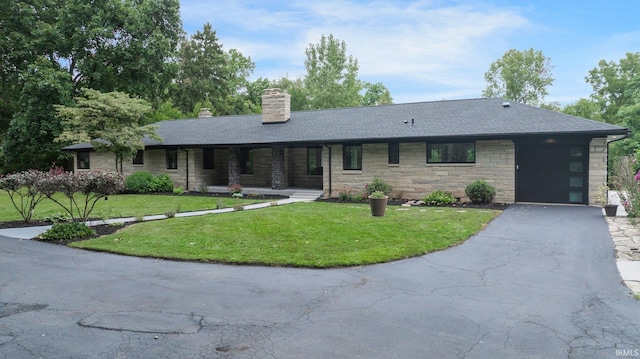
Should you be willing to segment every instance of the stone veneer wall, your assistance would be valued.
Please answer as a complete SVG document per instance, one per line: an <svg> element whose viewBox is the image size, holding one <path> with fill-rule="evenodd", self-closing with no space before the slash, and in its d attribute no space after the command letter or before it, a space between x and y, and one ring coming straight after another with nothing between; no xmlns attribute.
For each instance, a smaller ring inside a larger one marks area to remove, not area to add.
<svg viewBox="0 0 640 359"><path fill-rule="evenodd" d="M288 148L287 151L289 155L288 167L289 177L289 185L293 187L310 188L316 188L321 189L323 182L323 175L308 175L308 168L307 157L308 153L306 147L296 147L294 148ZM326 155L326 150L323 150L323 159Z"/></svg>
<svg viewBox="0 0 640 359"><path fill-rule="evenodd" d="M598 189L602 186L607 184L607 171L608 167L607 160L607 138L595 138L591 140L589 147L589 199L588 201L589 205L598 205L596 202L599 196Z"/></svg>
<svg viewBox="0 0 640 359"><path fill-rule="evenodd" d="M515 201L515 144L510 140L493 140L489 141L476 141L476 164L426 164L426 142L400 143L400 163L396 165L388 164L388 143L363 144L362 171L343 170L342 145L332 145L332 187L329 195L329 163L328 156L323 156L325 196L335 197L342 188L362 189L376 176L393 186L392 197L418 199L438 189L452 192L457 197L465 197L464 190L469 183L482 178L496 188L496 202L511 203Z"/></svg>

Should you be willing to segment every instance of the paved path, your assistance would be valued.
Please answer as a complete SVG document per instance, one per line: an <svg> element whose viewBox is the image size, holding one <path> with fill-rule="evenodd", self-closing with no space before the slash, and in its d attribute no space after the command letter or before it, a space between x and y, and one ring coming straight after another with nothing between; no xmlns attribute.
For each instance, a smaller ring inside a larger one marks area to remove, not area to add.
<svg viewBox="0 0 640 359"><path fill-rule="evenodd" d="M95 253L32 241L0 237L0 358L435 358L616 358L640 351L640 304L621 283L606 222L597 207L513 205L477 235L459 246L421 257L373 266L327 270L231 266L167 261Z"/></svg>

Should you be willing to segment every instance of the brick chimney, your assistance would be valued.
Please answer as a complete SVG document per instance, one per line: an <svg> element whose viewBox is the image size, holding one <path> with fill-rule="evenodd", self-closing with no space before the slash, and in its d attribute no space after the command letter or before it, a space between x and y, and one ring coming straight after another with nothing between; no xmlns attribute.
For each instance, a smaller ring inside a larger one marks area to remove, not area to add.
<svg viewBox="0 0 640 359"><path fill-rule="evenodd" d="M201 108L199 114L198 113L198 118L205 118L212 117L212 113L210 112L210 108Z"/></svg>
<svg viewBox="0 0 640 359"><path fill-rule="evenodd" d="M280 89L277 88L265 89L262 98L262 124L281 123L287 122L290 118L290 94L282 93Z"/></svg>

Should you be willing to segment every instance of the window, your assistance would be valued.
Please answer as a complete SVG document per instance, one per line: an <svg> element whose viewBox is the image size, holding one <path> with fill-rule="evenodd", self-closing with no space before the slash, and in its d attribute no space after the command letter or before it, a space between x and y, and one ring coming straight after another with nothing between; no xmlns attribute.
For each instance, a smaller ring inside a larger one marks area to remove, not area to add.
<svg viewBox="0 0 640 359"><path fill-rule="evenodd" d="M240 164L241 174L253 174L253 150L251 149L241 149L240 158Z"/></svg>
<svg viewBox="0 0 640 359"><path fill-rule="evenodd" d="M308 175L323 175L322 156L322 147L308 147Z"/></svg>
<svg viewBox="0 0 640 359"><path fill-rule="evenodd" d="M203 148L203 169L215 169L214 156L214 149L212 148Z"/></svg>
<svg viewBox="0 0 640 359"><path fill-rule="evenodd" d="M391 164L399 164L399 143L389 143L388 146L388 163Z"/></svg>
<svg viewBox="0 0 640 359"><path fill-rule="evenodd" d="M427 163L475 163L475 143L471 142L467 143L436 143L427 145Z"/></svg>
<svg viewBox="0 0 640 359"><path fill-rule="evenodd" d="M177 161L177 150L175 149L167 149L166 152L166 168L169 169L176 169L178 168Z"/></svg>
<svg viewBox="0 0 640 359"><path fill-rule="evenodd" d="M86 152L78 152L77 155L77 168L80 169L90 169L90 152L84 151Z"/></svg>
<svg viewBox="0 0 640 359"><path fill-rule="evenodd" d="M344 145L343 148L343 170L362 170L362 145Z"/></svg>
<svg viewBox="0 0 640 359"><path fill-rule="evenodd" d="M144 163L144 151L142 150L138 150L133 158L133 165L143 165Z"/></svg>

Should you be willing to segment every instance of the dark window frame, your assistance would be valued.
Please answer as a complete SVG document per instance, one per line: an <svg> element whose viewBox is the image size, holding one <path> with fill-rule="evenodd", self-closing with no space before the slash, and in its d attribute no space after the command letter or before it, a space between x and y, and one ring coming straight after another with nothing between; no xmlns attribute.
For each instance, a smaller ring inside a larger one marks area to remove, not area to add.
<svg viewBox="0 0 640 359"><path fill-rule="evenodd" d="M240 173L242 174L253 175L254 159L254 152L252 148L241 148L240 151Z"/></svg>
<svg viewBox="0 0 640 359"><path fill-rule="evenodd" d="M214 154L215 154L214 148L203 148L203 169L208 170L216 169L215 168L215 158Z"/></svg>
<svg viewBox="0 0 640 359"><path fill-rule="evenodd" d="M307 175L323 175L322 152L322 147L318 146L307 147ZM316 165L312 167L312 162Z"/></svg>
<svg viewBox="0 0 640 359"><path fill-rule="evenodd" d="M397 142L390 142L392 143L388 143L388 164L399 164L400 162L400 144Z"/></svg>
<svg viewBox="0 0 640 359"><path fill-rule="evenodd" d="M343 170L362 170L362 156L363 158L362 144L348 144L343 146ZM356 157L354 162L354 153Z"/></svg>
<svg viewBox="0 0 640 359"><path fill-rule="evenodd" d="M144 150L138 150L132 159L132 164L135 165L144 165Z"/></svg>
<svg viewBox="0 0 640 359"><path fill-rule="evenodd" d="M178 169L178 153L177 149L166 149L165 151L166 163L166 169Z"/></svg>
<svg viewBox="0 0 640 359"><path fill-rule="evenodd" d="M476 150L476 143L475 142L436 142L427 144L427 164L475 164L477 155ZM473 160L468 160L469 153L466 154L466 160L464 153L456 154L457 150L462 152L467 151L470 149L473 151ZM457 146L455 145L463 146L461 149L449 151L451 146ZM438 158L434 158L432 155L434 151L438 151ZM464 148L464 146L469 146L472 148Z"/></svg>
<svg viewBox="0 0 640 359"><path fill-rule="evenodd" d="M77 153L77 168L80 169L90 169L90 155L91 151L80 151L78 152Z"/></svg>

